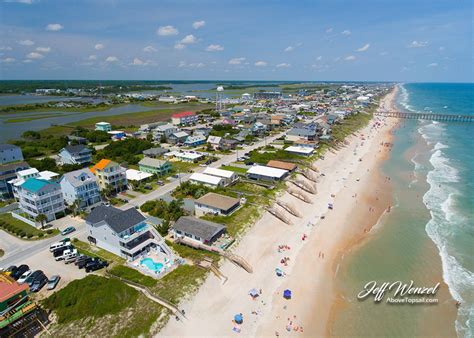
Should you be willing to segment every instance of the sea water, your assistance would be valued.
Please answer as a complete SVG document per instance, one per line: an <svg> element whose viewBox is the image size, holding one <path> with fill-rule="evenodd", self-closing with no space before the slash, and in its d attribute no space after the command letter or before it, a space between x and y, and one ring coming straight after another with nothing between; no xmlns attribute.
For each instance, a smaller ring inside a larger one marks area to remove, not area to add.
<svg viewBox="0 0 474 338"><path fill-rule="evenodd" d="M336 287L342 300L342 306L336 311L331 332L337 336L352 335L368 336L395 335L399 336L432 335L470 337L474 335L474 129L474 123L465 123L407 120L401 122L401 127L395 131L393 148L390 157L382 166L382 174L391 177L394 205L391 212L387 213L366 239L343 257L336 278ZM400 110L415 112L464 115L473 114L474 84L402 84L397 101ZM357 299L357 294L367 282L372 280L383 281L413 281L419 286L430 286L438 282L442 284L436 296L439 300L438 304L394 305L382 302L376 305L371 299L361 301Z"/></svg>

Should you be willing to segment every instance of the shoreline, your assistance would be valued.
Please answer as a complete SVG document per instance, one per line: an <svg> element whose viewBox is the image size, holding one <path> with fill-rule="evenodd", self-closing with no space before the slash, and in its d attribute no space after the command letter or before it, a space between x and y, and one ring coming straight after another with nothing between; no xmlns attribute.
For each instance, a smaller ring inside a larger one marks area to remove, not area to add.
<svg viewBox="0 0 474 338"><path fill-rule="evenodd" d="M287 318L297 316L292 327L305 328L304 334L325 335L328 329L328 323L333 297L332 285L328 280L328 275L332 278L335 259L354 240L358 241L368 232L391 202L385 196L390 194L378 184L373 185L373 173L389 151L389 147L381 146L381 142L391 142L390 130L398 123L394 120L374 116L367 126L347 138L347 145L335 152L329 151L324 159L315 162L321 172L332 174L319 177L318 194L310 196L312 201L310 205L296 199L285 191L278 198L293 205L303 214L302 218L291 217L292 225L288 225L265 213L248 232L233 251L248 260L255 270L254 274L248 274L225 260L220 267L221 272L229 278L225 284L213 276L209 276L195 295L181 305L186 311L189 320L182 322L170 321L159 334L166 336L180 336L193 335L220 336L232 333L233 325L231 321L235 313L244 313L244 324L240 327L242 335L264 336L290 333L285 330ZM342 213L352 219L351 214L355 199L364 206L360 214L361 220L371 220L360 227L352 227L341 219ZM254 301L246 294L252 288L262 289L262 294ZM396 88L383 98L379 107L385 107L387 100L394 100ZM282 292L289 287L294 295L290 301L283 299ZM315 292L329 297L324 300L327 306L320 306L322 300L311 296ZM276 277L274 268L281 268L287 277ZM319 317L311 310L316 306L325 310ZM278 245L287 245L292 249L279 253ZM290 258L287 267L279 262L284 257ZM334 203L334 211L328 211L327 203ZM313 327L314 317L318 318L317 327ZM379 189L381 194L375 198L374 193ZM315 276L315 281L307 277L311 274ZM372 185L378 188L366 190ZM326 219L320 219L325 213Z"/></svg>

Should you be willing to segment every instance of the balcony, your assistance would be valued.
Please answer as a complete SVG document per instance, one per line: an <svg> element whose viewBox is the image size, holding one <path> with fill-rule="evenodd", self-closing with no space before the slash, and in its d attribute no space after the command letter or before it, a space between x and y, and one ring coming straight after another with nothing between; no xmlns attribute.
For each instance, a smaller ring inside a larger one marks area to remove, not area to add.
<svg viewBox="0 0 474 338"><path fill-rule="evenodd" d="M134 251L136 250L138 246L142 245L146 242L150 242L156 240L150 231L145 231L147 232L143 233L131 240L126 242L120 242L120 246L126 250L129 251Z"/></svg>

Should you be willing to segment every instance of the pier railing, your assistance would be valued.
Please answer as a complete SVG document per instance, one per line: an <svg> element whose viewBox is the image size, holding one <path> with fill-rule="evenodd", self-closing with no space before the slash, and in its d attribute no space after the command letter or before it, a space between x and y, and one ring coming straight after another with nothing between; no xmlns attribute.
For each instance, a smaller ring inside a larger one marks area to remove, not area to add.
<svg viewBox="0 0 474 338"><path fill-rule="evenodd" d="M406 112L386 111L379 111L374 113L374 115L399 118L406 119L416 119L436 121L447 122L474 122L474 115L466 115L446 114L424 113L410 113Z"/></svg>

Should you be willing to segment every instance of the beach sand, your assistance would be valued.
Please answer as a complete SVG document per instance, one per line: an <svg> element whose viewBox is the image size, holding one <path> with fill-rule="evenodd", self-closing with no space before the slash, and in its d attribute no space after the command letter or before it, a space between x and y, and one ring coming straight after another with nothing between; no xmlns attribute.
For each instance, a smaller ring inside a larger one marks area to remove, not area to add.
<svg viewBox="0 0 474 338"><path fill-rule="evenodd" d="M349 144L337 151L325 153L325 159L315 162L323 176L319 176L316 195L305 194L313 200L311 204L304 203L286 192L277 198L294 206L301 214L301 219L287 214L293 223L289 226L267 212L245 235L233 252L243 257L252 265L254 272L250 274L227 261L223 262L220 269L228 279L224 285L215 275L210 275L195 295L181 304L189 319L178 322L172 319L161 332L159 336L226 336L236 334L232 331L235 326L243 336L275 336L277 331L282 336L296 335L307 336L327 335L333 304L337 304L333 283L337 259L349 248L363 238L391 203L388 179L379 175L378 167L390 151L390 147L382 146L381 142L391 142L390 130L397 124L396 120L375 117L369 125L348 139ZM396 94L394 90L385 97L381 106L389 110ZM243 313L244 323L237 327L232 321L234 314ZM248 293L253 288L263 291L256 300L252 300ZM284 289L292 289L292 300L287 300L282 297ZM283 277L276 277L275 268L279 268L287 274ZM278 245L288 245L290 249L282 252L278 250ZM289 258L286 266L280 262L283 257ZM328 203L333 203L334 209L328 211ZM285 330L291 320L291 332ZM380 123L378 127L374 127L375 120Z"/></svg>

